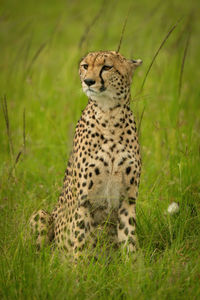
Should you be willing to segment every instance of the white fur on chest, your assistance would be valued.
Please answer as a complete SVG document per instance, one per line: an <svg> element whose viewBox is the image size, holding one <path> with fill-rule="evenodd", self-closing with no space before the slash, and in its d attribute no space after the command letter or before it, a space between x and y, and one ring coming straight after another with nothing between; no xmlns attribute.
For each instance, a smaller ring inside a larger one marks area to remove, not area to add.
<svg viewBox="0 0 200 300"><path fill-rule="evenodd" d="M119 166L119 162L128 155L126 152L115 154L117 153L113 153L113 157L108 156L105 152L100 151L98 156L104 156L105 161L108 163L108 166L104 166L102 162L98 161L99 162L95 161L95 165L100 171L100 177L96 177L92 194L90 194L90 198L92 198L92 201L96 207L106 205L109 210L118 208L119 206L121 196L124 195L126 186L125 181L125 169L128 164L129 166L130 159L127 159L123 166ZM112 159L114 156L116 160L112 161ZM93 159L90 163L94 163Z"/></svg>
<svg viewBox="0 0 200 300"><path fill-rule="evenodd" d="M108 174L108 175L104 177L103 181L102 179L100 184L97 183L93 190L92 194L90 194L90 197L92 201L94 207L98 208L99 207L107 207L108 210L115 209L119 207L119 203L121 191L120 185L118 180L116 176L113 176Z"/></svg>
<svg viewBox="0 0 200 300"><path fill-rule="evenodd" d="M116 176L115 176L108 174L108 176L106 176L104 181L102 182L101 191L100 193L103 199L107 202L108 206L109 209L113 208L114 209L119 207L120 193L121 188L120 185L119 178Z"/></svg>

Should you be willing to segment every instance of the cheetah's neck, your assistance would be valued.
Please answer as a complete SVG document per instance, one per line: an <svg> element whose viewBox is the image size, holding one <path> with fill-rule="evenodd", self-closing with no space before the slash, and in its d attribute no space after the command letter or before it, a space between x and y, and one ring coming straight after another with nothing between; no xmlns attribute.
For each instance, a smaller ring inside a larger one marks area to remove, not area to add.
<svg viewBox="0 0 200 300"><path fill-rule="evenodd" d="M121 106L125 105L129 106L130 104L131 95L130 93L130 89L128 89L125 94L123 97L123 95L116 97L114 96L100 97L96 99L94 98L89 98L89 103L93 103L94 105L94 107L98 107L102 114L114 110L120 105Z"/></svg>
<svg viewBox="0 0 200 300"><path fill-rule="evenodd" d="M130 111L130 94L129 97L120 101L120 102L115 103L112 107L108 107L106 110L106 106L102 107L102 103L100 104L91 100L89 101L88 105L88 109L91 109L93 112L93 114L97 123L105 128L110 127L117 127L118 123L120 125L125 122L125 120Z"/></svg>

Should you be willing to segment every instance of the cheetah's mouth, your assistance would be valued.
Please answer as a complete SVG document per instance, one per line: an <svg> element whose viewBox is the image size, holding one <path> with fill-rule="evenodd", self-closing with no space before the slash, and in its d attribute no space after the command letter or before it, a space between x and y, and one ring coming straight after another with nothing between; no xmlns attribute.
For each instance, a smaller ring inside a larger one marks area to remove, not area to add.
<svg viewBox="0 0 200 300"><path fill-rule="evenodd" d="M90 88L87 89L86 93L87 91L92 92L96 94L98 93L98 92Z"/></svg>
<svg viewBox="0 0 200 300"><path fill-rule="evenodd" d="M86 88L88 89L84 89L86 90L84 91L88 97L91 97L93 95L98 95L98 92L90 88Z"/></svg>
<svg viewBox="0 0 200 300"><path fill-rule="evenodd" d="M99 90L97 91L89 87L85 92L87 93L90 92L95 94L99 94L107 90L106 89L104 86L101 86Z"/></svg>
<svg viewBox="0 0 200 300"><path fill-rule="evenodd" d="M90 88L85 88L87 89L84 89L85 94L89 97L98 96L99 93L96 91Z"/></svg>
<svg viewBox="0 0 200 300"><path fill-rule="evenodd" d="M97 90L90 87L84 87L83 90L84 92L87 96L88 97L94 100L95 99L99 98L99 97L101 98L105 96L105 94L104 93L108 90L104 87L105 88L100 88Z"/></svg>

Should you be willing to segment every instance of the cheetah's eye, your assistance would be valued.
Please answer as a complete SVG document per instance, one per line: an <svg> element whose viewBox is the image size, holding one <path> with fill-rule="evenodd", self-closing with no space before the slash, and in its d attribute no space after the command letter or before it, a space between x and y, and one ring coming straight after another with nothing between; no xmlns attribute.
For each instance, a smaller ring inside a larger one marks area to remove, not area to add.
<svg viewBox="0 0 200 300"><path fill-rule="evenodd" d="M88 68L88 64L83 64L82 66L86 71Z"/></svg>
<svg viewBox="0 0 200 300"><path fill-rule="evenodd" d="M102 70L106 71L110 70L113 66L105 65L102 67Z"/></svg>

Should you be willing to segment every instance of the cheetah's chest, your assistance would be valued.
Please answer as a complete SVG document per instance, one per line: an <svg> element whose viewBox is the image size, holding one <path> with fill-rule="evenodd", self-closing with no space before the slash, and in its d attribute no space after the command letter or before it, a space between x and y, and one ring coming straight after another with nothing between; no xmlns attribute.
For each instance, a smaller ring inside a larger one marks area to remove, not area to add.
<svg viewBox="0 0 200 300"><path fill-rule="evenodd" d="M93 169L93 186L91 190L88 190L88 196L96 207L100 206L104 206L108 208L108 210L118 208L120 204L120 198L126 194L126 189L128 184L126 176L126 170L128 166L135 162L135 158L125 151L122 151L124 147L121 145L116 144L115 148L112 152L110 149L112 145L108 143L107 145L103 145L96 155L96 156L90 159L90 165Z"/></svg>

